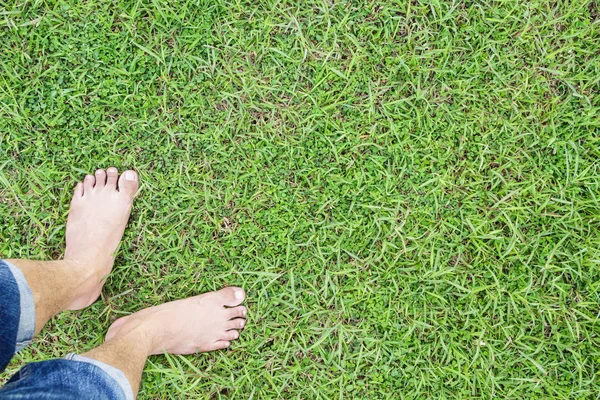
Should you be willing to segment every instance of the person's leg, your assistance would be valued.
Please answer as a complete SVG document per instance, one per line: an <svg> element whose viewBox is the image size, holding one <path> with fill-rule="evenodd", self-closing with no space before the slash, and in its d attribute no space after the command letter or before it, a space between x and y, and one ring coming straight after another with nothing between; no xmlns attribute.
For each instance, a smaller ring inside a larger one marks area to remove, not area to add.
<svg viewBox="0 0 600 400"><path fill-rule="evenodd" d="M52 381L52 387L58 397L47 397L66 399L88 398L93 399L133 399L138 391L144 365L149 355L166 353L181 354L191 354L227 348L231 341L239 337L239 330L245 326L246 308L239 305L245 300L245 293L241 288L229 287L224 289L146 309L115 321L109 329L104 344L80 356L70 356L68 360L53 360L31 365L31 371L14 376L6 388L0 389L0 399L4 400L35 397L49 387L48 381Z"/></svg>
<svg viewBox="0 0 600 400"><path fill-rule="evenodd" d="M122 371L128 379L135 393L137 393L145 361L148 356L167 353L174 354L193 354L227 348L231 341L239 337L239 330L245 328L247 308L239 305L245 300L245 292L239 287L229 287L221 290L148 308L119 319L112 324L106 336L106 343L82 355L106 363Z"/></svg>
<svg viewBox="0 0 600 400"><path fill-rule="evenodd" d="M127 171L120 176L114 167L107 170L97 170L95 175L87 175L83 182L76 186L66 226L66 250L64 259L59 261L36 261L16 259L4 260L3 265L8 266L11 272L11 280L3 279L0 284L7 285L14 280L18 283L21 303L19 317L11 320L11 324L22 324L22 321L32 320L35 327L34 332L38 333L49 319L62 310L83 308L94 302L98 297L105 279L112 269L114 254L120 241L131 210L132 201L138 187L138 177L134 171ZM0 337L0 342L9 344L2 346L1 359L10 358L14 354L9 354L11 337ZM0 298L3 308L9 300L15 306L15 300L11 300L3 294ZM2 324L8 324L8 319L3 317ZM33 307L25 307L27 303L31 303ZM13 351L18 350L15 344ZM4 286L0 292L5 292Z"/></svg>

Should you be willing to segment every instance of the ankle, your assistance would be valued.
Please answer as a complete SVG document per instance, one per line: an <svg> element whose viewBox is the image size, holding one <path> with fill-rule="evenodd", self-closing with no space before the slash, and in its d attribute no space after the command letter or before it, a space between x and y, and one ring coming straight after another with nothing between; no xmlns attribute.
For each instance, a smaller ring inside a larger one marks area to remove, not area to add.
<svg viewBox="0 0 600 400"><path fill-rule="evenodd" d="M138 347L148 356L153 354L156 347L157 347L156 336L154 333L154 329L146 322L139 320L126 321L123 326L120 327L115 335L106 342L119 341L132 341Z"/></svg>
<svg viewBox="0 0 600 400"><path fill-rule="evenodd" d="M100 269L95 266L106 262L94 257L90 257L90 259L83 259L79 257L75 257L65 256L61 261L65 266L73 275L73 280L77 282L78 286L84 285L87 283L99 284L105 277L104 272Z"/></svg>
<svg viewBox="0 0 600 400"><path fill-rule="evenodd" d="M68 277L63 286L64 291L63 296L64 302L60 311L67 310L76 310L84 308L92 304L100 295L102 284L105 277L101 276L98 270L94 268L90 268L88 263L76 258L65 257L63 260L59 261L63 275Z"/></svg>

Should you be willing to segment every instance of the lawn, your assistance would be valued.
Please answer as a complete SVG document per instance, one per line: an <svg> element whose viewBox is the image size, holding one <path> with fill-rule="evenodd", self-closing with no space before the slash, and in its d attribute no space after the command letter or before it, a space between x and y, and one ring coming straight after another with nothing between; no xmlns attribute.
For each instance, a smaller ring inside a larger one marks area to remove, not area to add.
<svg viewBox="0 0 600 400"><path fill-rule="evenodd" d="M139 399L247 399L598 398L600 382L600 7L595 1L355 1L11 0L0 3L0 255L5 258L55 259L63 255L65 222L72 190L78 180L98 167L136 168L143 182L112 274L99 301L84 311L63 313L53 319L31 347L16 356L3 379L26 362L84 352L101 343L109 324L116 318L151 305L231 285L248 289L249 323L241 338L228 350L194 356L152 357L146 367Z"/></svg>

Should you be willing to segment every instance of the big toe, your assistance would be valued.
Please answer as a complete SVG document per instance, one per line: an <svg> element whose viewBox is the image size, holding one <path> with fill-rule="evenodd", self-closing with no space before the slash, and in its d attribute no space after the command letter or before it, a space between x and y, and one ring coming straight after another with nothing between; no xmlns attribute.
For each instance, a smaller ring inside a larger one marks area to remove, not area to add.
<svg viewBox="0 0 600 400"><path fill-rule="evenodd" d="M236 306L240 304L244 301L246 296L244 290L238 287L227 287L214 293L217 297L219 302L225 306L232 307Z"/></svg>
<svg viewBox="0 0 600 400"><path fill-rule="evenodd" d="M132 170L128 170L121 174L118 184L119 188L119 191L127 193L132 196L135 194L139 186L138 180L138 174Z"/></svg>

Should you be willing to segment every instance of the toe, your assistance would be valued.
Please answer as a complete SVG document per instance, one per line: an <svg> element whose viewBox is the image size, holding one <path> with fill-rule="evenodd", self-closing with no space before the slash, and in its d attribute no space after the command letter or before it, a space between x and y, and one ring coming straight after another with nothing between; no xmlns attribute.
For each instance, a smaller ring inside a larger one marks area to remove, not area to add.
<svg viewBox="0 0 600 400"><path fill-rule="evenodd" d="M243 329L246 323L246 320L238 318L238 319L231 320L226 322L225 329L228 331L234 329Z"/></svg>
<svg viewBox="0 0 600 400"><path fill-rule="evenodd" d="M238 306L238 307L227 309L226 311L228 315L228 319L239 318L245 318L247 314L247 310L245 306Z"/></svg>
<svg viewBox="0 0 600 400"><path fill-rule="evenodd" d="M231 307L237 306L243 302L245 298L245 293L243 289L238 287L227 287L216 292L218 296L220 301L223 305Z"/></svg>
<svg viewBox="0 0 600 400"><path fill-rule="evenodd" d="M226 331L222 336L221 340L229 341L238 339L240 335L238 331L236 330L229 330L231 331Z"/></svg>
<svg viewBox="0 0 600 400"><path fill-rule="evenodd" d="M118 182L119 192L126 193L132 196L135 194L138 188L138 176L136 172L131 170L128 170L121 174Z"/></svg>
<svg viewBox="0 0 600 400"><path fill-rule="evenodd" d="M113 167L111 167L107 169L107 175L106 186L107 188L116 190L116 186L118 178L118 172L117 168Z"/></svg>
<svg viewBox="0 0 600 400"><path fill-rule="evenodd" d="M95 184L95 178L93 175L89 175L89 174L85 176L83 185L84 187L84 194L87 192L92 190Z"/></svg>
<svg viewBox="0 0 600 400"><path fill-rule="evenodd" d="M106 183L106 173L103 169L99 169L95 171L95 175L96 181L95 188L100 189L104 187Z"/></svg>
<svg viewBox="0 0 600 400"><path fill-rule="evenodd" d="M82 182L78 182L74 190L73 200L80 198L82 195L83 197L84 189L83 184Z"/></svg>
<svg viewBox="0 0 600 400"><path fill-rule="evenodd" d="M214 348L215 350L219 349L223 349L229 347L231 343L229 341L221 340L216 342L215 341Z"/></svg>

